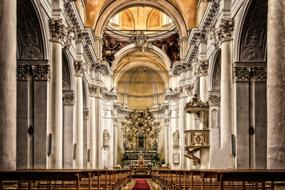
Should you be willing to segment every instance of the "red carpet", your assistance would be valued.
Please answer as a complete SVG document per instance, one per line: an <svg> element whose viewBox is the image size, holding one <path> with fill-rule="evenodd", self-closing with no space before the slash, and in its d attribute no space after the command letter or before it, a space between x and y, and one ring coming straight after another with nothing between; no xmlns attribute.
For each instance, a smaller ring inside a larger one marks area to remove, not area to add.
<svg viewBox="0 0 285 190"><path fill-rule="evenodd" d="M135 185L134 186L132 190L150 190L150 186L149 185L145 179L136 179Z"/></svg>

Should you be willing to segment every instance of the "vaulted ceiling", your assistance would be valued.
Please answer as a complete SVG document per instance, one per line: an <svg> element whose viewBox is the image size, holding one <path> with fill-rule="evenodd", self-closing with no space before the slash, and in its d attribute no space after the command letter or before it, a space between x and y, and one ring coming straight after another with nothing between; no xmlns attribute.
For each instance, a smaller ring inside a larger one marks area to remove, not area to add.
<svg viewBox="0 0 285 190"><path fill-rule="evenodd" d="M197 5L198 0L165 0L170 2L179 11L183 17L188 28L189 29L190 29L196 25ZM111 3L115 1L113 0L85 0L85 11L86 9L85 18L85 24L90 27L94 26L100 14L105 7Z"/></svg>

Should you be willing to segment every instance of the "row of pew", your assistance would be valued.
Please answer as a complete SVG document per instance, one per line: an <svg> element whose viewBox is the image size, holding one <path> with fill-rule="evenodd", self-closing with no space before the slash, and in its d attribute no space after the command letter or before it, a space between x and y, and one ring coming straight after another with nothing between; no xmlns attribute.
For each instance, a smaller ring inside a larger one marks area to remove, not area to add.
<svg viewBox="0 0 285 190"><path fill-rule="evenodd" d="M160 185L162 190L223 190L227 189L234 190L262 190L285 189L285 170L266 170L258 169L250 170L246 169L232 170L167 170L152 170L152 179Z"/></svg>
<svg viewBox="0 0 285 190"><path fill-rule="evenodd" d="M229 190L270 190L285 189L285 186L281 187L285 182L285 170L212 170L179 170L157 169L151 171L151 176L153 180L159 184L162 190ZM130 177L134 174L131 170L53 170L38 170L19 170L11 171L0 170L0 190L13 190L17 189L22 190L82 190L120 190L130 181Z"/></svg>
<svg viewBox="0 0 285 190"><path fill-rule="evenodd" d="M18 170L12 171L4 170L0 170L0 190L13 190L17 189L22 190L81 190L118 190L123 188L129 181L129 177L131 174L131 170L63 170L51 170Z"/></svg>

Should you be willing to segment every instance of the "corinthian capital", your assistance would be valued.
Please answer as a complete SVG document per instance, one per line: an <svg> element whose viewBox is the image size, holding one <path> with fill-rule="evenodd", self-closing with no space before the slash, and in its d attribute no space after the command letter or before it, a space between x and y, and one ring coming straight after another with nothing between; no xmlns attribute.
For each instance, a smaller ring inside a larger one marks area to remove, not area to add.
<svg viewBox="0 0 285 190"><path fill-rule="evenodd" d="M233 23L232 19L221 19L217 30L217 35L220 42L226 41L231 39L232 35L233 27Z"/></svg>
<svg viewBox="0 0 285 190"><path fill-rule="evenodd" d="M32 74L33 80L40 81L48 81L50 78L51 73L50 66L51 65L33 65L32 68Z"/></svg>
<svg viewBox="0 0 285 190"><path fill-rule="evenodd" d="M62 42L67 35L68 35L68 31L66 26L64 24L62 20L63 19L51 19L49 23L50 29L52 40L59 42Z"/></svg>
<svg viewBox="0 0 285 190"><path fill-rule="evenodd" d="M79 60L75 60L74 63L74 69L76 76L82 76L83 70L83 61Z"/></svg>
<svg viewBox="0 0 285 190"><path fill-rule="evenodd" d="M90 96L95 97L96 95L97 89L96 91L97 87L97 86L93 84L89 84L89 92Z"/></svg>
<svg viewBox="0 0 285 190"><path fill-rule="evenodd" d="M199 60L199 64L198 73L200 76L206 76L208 72L208 65L209 65L207 60Z"/></svg>
<svg viewBox="0 0 285 190"><path fill-rule="evenodd" d="M30 75L31 75L32 71L31 65L19 64L17 64L17 80L20 81L28 80Z"/></svg>
<svg viewBox="0 0 285 190"><path fill-rule="evenodd" d="M75 94L73 90L67 90L63 91L63 105L68 106L73 106L75 102Z"/></svg>

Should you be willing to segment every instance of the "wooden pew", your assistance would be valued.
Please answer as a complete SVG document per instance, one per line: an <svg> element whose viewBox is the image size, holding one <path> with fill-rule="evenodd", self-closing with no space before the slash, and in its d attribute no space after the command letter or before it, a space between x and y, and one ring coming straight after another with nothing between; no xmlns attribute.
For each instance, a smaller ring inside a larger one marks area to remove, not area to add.
<svg viewBox="0 0 285 190"><path fill-rule="evenodd" d="M95 190L105 189L103 190L119 189L129 181L130 170L68 170L62 169L60 170L18 170L12 171L4 170L0 170L0 190L4 189L4 184L11 184L9 188L14 189L33 189L33 186L37 185L34 189L64 189L68 190L73 189L80 190L78 189ZM23 183L27 184L21 186Z"/></svg>
<svg viewBox="0 0 285 190"><path fill-rule="evenodd" d="M187 189L194 190L198 189L205 190L223 190L226 184L227 189L239 189L237 190L246 189L258 189L262 190L269 189L274 189L274 182L278 181L285 182L285 170L235 170L167 170L152 170L152 177L154 181L161 185L163 189Z"/></svg>
<svg viewBox="0 0 285 190"><path fill-rule="evenodd" d="M71 181L75 182L76 186L76 189L79 190L80 188L80 183L81 179L80 170L18 170L14 171L2 170L0 172L0 182L1 182L0 186L0 190L2 190L3 186L2 185L3 181L15 181L19 182L24 181L28 181L28 189L32 189L32 182L35 181L48 181L49 183L48 182L49 189L52 189L52 181Z"/></svg>
<svg viewBox="0 0 285 190"><path fill-rule="evenodd" d="M218 175L218 179L220 188L220 190L224 190L224 182L228 181L233 182L239 181L243 182L242 190L246 189L245 182L258 182L262 184L261 189L264 190L266 189L265 184L267 182L271 182L271 189L274 189L274 182L279 181L285 182L285 170L269 170L257 169L249 170L243 169L245 170L221 170L217 171Z"/></svg>

